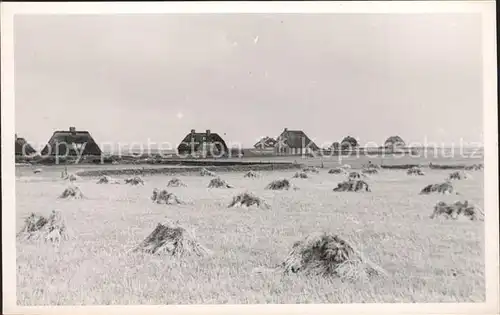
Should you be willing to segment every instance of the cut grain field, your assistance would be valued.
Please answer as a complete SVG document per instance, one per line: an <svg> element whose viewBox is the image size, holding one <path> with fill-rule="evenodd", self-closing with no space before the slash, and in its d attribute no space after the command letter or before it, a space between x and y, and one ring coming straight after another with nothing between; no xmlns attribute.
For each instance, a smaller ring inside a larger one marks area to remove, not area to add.
<svg viewBox="0 0 500 315"><path fill-rule="evenodd" d="M178 177L188 186L167 188L167 182L173 177L165 175L144 176L144 185L97 185L97 178L81 178L75 182L86 198L77 200L65 200L57 198L70 183L60 179L60 172L24 173L16 177L16 231L22 228L24 218L33 212L47 215L54 209L62 212L71 236L57 246L43 242L17 240L17 300L20 305L162 304L269 303L366 303L389 302L482 302L485 298L484 259L484 221L429 219L437 201L451 202L465 199L483 208L483 171L472 172L472 178L453 182L460 195L419 195L420 189L429 184L442 182L450 172L441 170L426 170L426 176L408 176L404 170L382 170L366 179L372 192L358 193L332 191L346 176L329 174L326 168L306 179L292 177L296 171L262 172L258 178L244 178L244 172L220 173L221 178L234 187L226 189L206 188L212 178L191 175ZM349 282L316 276L253 273L257 267L272 267L283 262L295 242L314 232L326 232L339 235L388 273L388 277L362 282ZM137 253L129 251L141 242L166 218L179 221L185 227L195 231L196 240L213 252L211 256L178 258ZM227 208L234 195L247 191L261 197L270 205L270 209L248 208ZM178 205L155 204L151 200L153 188L166 189L187 203ZM265 186L274 179L288 178L299 190L278 191L266 190Z"/></svg>

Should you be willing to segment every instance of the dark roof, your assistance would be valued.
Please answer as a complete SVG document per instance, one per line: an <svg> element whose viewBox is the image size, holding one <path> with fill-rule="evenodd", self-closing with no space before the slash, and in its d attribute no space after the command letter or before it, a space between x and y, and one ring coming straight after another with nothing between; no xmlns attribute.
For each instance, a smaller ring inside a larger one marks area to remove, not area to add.
<svg viewBox="0 0 500 315"><path fill-rule="evenodd" d="M15 142L15 155L30 155L36 153L36 151L24 138L16 137Z"/></svg>
<svg viewBox="0 0 500 315"><path fill-rule="evenodd" d="M42 151L42 155L47 155L49 152L51 156L56 154L56 147L58 147L58 154L64 155L68 149L68 155L78 155L74 148L79 146L85 144L82 155L100 155L102 154L101 150L97 144L88 131L55 131L52 136L47 145Z"/></svg>
<svg viewBox="0 0 500 315"><path fill-rule="evenodd" d="M396 147L405 146L405 142L404 141L401 137L397 136L391 136L385 141L384 146L387 147Z"/></svg>
<svg viewBox="0 0 500 315"><path fill-rule="evenodd" d="M273 138L269 137L266 136L259 140L254 146L255 148L259 149L270 148L274 148L278 141Z"/></svg>
<svg viewBox="0 0 500 315"><path fill-rule="evenodd" d="M340 145L343 150L349 148L355 148L359 146L359 144L356 138L353 137L348 135L349 136L344 137L341 142Z"/></svg>
<svg viewBox="0 0 500 315"><path fill-rule="evenodd" d="M219 150L223 150L224 152L228 152L227 146L224 140L216 133L210 133L208 137L206 132L201 133L188 133L179 145L177 149L179 153L192 153L191 150L193 147L194 151L198 151L203 143L214 143Z"/></svg>
<svg viewBox="0 0 500 315"><path fill-rule="evenodd" d="M277 139L278 141L278 145L284 144L286 147L293 148L309 148L313 150L319 150L319 148L303 131L299 130L284 130L281 134Z"/></svg>

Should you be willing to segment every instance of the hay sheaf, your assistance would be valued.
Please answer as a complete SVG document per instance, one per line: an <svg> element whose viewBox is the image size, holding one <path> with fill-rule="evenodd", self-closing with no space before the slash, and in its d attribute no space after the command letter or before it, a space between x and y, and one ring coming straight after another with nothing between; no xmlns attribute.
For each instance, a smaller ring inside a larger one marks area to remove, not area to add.
<svg viewBox="0 0 500 315"><path fill-rule="evenodd" d="M275 180L270 183L266 186L266 189L271 190L290 190L288 189L298 190L298 188L292 185L288 179L283 179L279 180Z"/></svg>
<svg viewBox="0 0 500 315"><path fill-rule="evenodd" d="M407 175L416 176L421 176L425 175L423 171L418 167L413 167L407 170Z"/></svg>
<svg viewBox="0 0 500 315"><path fill-rule="evenodd" d="M213 177L217 175L214 172L210 171L205 168L202 168L200 171L200 176L209 176Z"/></svg>
<svg viewBox="0 0 500 315"><path fill-rule="evenodd" d="M361 180L350 180L339 183L336 188L333 189L333 191L338 192L363 192L363 191L367 192L371 192L371 190L369 186L365 181Z"/></svg>
<svg viewBox="0 0 500 315"><path fill-rule="evenodd" d="M337 168L333 168L328 171L329 174L340 174L345 175L346 173L345 169L338 167Z"/></svg>
<svg viewBox="0 0 500 315"><path fill-rule="evenodd" d="M368 279L377 275L387 275L385 271L380 268L366 259L348 243L337 235L322 233L315 233L307 236L304 240L296 242L293 246L291 251L281 265L285 273L302 273L306 275L317 275L327 277L337 277L346 280L354 281L360 279Z"/></svg>
<svg viewBox="0 0 500 315"><path fill-rule="evenodd" d="M363 178L367 178L367 176L365 174L357 172L350 172L348 175L348 179L350 180L354 180Z"/></svg>
<svg viewBox="0 0 500 315"><path fill-rule="evenodd" d="M64 199L81 199L85 197L79 188L80 187L75 186L71 186L67 187L59 197L59 198Z"/></svg>
<svg viewBox="0 0 500 315"><path fill-rule="evenodd" d="M483 164L474 164L472 165L467 166L466 165L465 170L469 170L476 171L483 170L484 167Z"/></svg>
<svg viewBox="0 0 500 315"><path fill-rule="evenodd" d="M187 187L187 185L183 183L180 179L176 178L172 178L167 184L167 187Z"/></svg>
<svg viewBox="0 0 500 315"><path fill-rule="evenodd" d="M368 164L364 164L362 168L365 169L381 169L381 166L377 164L369 163Z"/></svg>
<svg viewBox="0 0 500 315"><path fill-rule="evenodd" d="M208 189L209 188L234 188L230 185L226 182L226 181L219 177L217 177L209 181Z"/></svg>
<svg viewBox="0 0 500 315"><path fill-rule="evenodd" d="M421 190L420 194L427 194L436 193L447 194L451 194L454 192L454 188L452 184L450 182L446 181L447 182L436 184L432 184L428 185Z"/></svg>
<svg viewBox="0 0 500 315"><path fill-rule="evenodd" d="M264 200L263 199L258 197L253 194L246 192L238 195L234 196L231 202L228 206L228 208L238 207L247 208L254 206L260 208L269 209L270 207L268 203Z"/></svg>
<svg viewBox="0 0 500 315"><path fill-rule="evenodd" d="M111 177L104 175L105 176L101 176L97 182L97 184L120 184L119 180L111 178Z"/></svg>
<svg viewBox="0 0 500 315"><path fill-rule="evenodd" d="M133 252L142 252L150 254L174 256L175 257L180 257L190 255L195 255L201 257L211 254L209 250L196 241L194 234L189 232L177 223L169 222L159 223L154 230L146 239L133 249Z"/></svg>
<svg viewBox="0 0 500 315"><path fill-rule="evenodd" d="M174 194L169 192L166 190L160 190L156 188L155 187L152 194L151 199L154 203L161 204L183 204L183 202L179 199Z"/></svg>
<svg viewBox="0 0 500 315"><path fill-rule="evenodd" d="M378 169L370 167L371 168L366 168L362 169L362 173L365 174L378 174Z"/></svg>
<svg viewBox="0 0 500 315"><path fill-rule="evenodd" d="M450 173L448 177L449 180L462 180L469 179L470 177L469 175L462 171L456 171L451 173Z"/></svg>
<svg viewBox="0 0 500 315"><path fill-rule="evenodd" d="M470 219L471 220L484 220L484 212L480 209L471 204L466 200L464 202L456 201L455 203L449 204L445 202L440 201L435 205L433 213L430 217L431 219L435 218L439 216L444 216L445 218L452 219L456 220L461 215Z"/></svg>
<svg viewBox="0 0 500 315"><path fill-rule="evenodd" d="M128 178L124 180L126 184L135 185L144 185L144 180L143 182L142 178L135 176L137 177L134 177Z"/></svg>
<svg viewBox="0 0 500 315"><path fill-rule="evenodd" d="M319 171L316 167L312 166L309 166L304 168L303 167L302 172L307 173L319 173Z"/></svg>
<svg viewBox="0 0 500 315"><path fill-rule="evenodd" d="M251 171L247 171L249 172L245 173L244 177L247 178L255 178L259 177L259 174L257 172Z"/></svg>
<svg viewBox="0 0 500 315"><path fill-rule="evenodd" d="M296 172L293 176L293 178L297 178L306 179L309 177L307 173L303 172Z"/></svg>
<svg viewBox="0 0 500 315"><path fill-rule="evenodd" d="M60 212L53 210L47 218L41 215L33 213L25 219L25 223L23 228L17 235L18 239L31 240L38 240L42 239L45 241L55 242L59 243L62 239L67 241L68 236L65 222Z"/></svg>

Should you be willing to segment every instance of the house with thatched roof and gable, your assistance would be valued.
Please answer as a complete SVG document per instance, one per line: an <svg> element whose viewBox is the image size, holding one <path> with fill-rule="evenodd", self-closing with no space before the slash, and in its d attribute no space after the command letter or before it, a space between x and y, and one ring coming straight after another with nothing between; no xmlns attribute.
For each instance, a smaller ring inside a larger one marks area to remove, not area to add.
<svg viewBox="0 0 500 315"><path fill-rule="evenodd" d="M330 147L331 150L336 151L354 151L358 149L359 148L359 144L357 139L353 137L348 135L349 136L344 137L341 142L333 142L331 146Z"/></svg>
<svg viewBox="0 0 500 315"><path fill-rule="evenodd" d="M15 155L18 156L27 156L32 155L36 153L36 151L24 138L18 137L16 133L15 136Z"/></svg>
<svg viewBox="0 0 500 315"><path fill-rule="evenodd" d="M204 157L216 156L217 157L225 156L229 154L229 150L224 140L217 133L213 133L209 130L203 133L197 133L193 128L190 133L186 135L182 142L178 145L177 150L178 154L183 155L194 155Z"/></svg>
<svg viewBox="0 0 500 315"><path fill-rule="evenodd" d="M64 155L73 156L99 156L103 153L91 135L88 131L77 131L74 127L70 127L69 130L63 130L55 131L47 144L41 152L42 155L56 155L60 156Z"/></svg>
<svg viewBox="0 0 500 315"><path fill-rule="evenodd" d="M280 155L295 155L308 154L319 150L319 148L303 131L299 130L289 130L286 127L283 132L277 137L277 143L275 147L276 153Z"/></svg>
<svg viewBox="0 0 500 315"><path fill-rule="evenodd" d="M400 148L404 148L406 145L403 139L399 136L392 136L388 138L387 139L384 143L384 148L394 150L392 149Z"/></svg>

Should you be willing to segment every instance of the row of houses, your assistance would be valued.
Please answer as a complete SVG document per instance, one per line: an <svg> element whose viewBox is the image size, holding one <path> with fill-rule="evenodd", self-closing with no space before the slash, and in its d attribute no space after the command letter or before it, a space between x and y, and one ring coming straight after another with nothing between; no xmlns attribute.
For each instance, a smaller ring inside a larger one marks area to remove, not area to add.
<svg viewBox="0 0 500 315"><path fill-rule="evenodd" d="M288 130L286 127L283 132L275 139L270 137L264 137L254 145L254 148L258 150L272 150L277 152L275 153L292 154L307 154L316 151L320 149L302 130ZM349 150L355 150L359 148L359 143L353 136L347 136L340 142L333 142L329 148L322 148L328 150L336 150L340 151ZM406 145L404 141L400 136L391 136L383 143L385 144L379 148L388 149L404 148Z"/></svg>
<svg viewBox="0 0 500 315"><path fill-rule="evenodd" d="M102 152L98 145L88 131L77 131L75 127L70 127L68 131L61 130L55 131L47 144L40 153L43 155L66 155L75 156L79 154L76 152L82 152L81 156L90 155L100 156ZM15 156L28 155L36 154L36 150L23 138L18 137L16 133L15 140Z"/></svg>
<svg viewBox="0 0 500 315"><path fill-rule="evenodd" d="M78 155L78 151L83 156L87 155L100 156L102 152L98 145L88 131L79 131L74 127L70 127L69 130L59 130L54 132L48 143L41 152L42 155ZM255 150L264 152L265 151L271 152L277 155L296 155L309 154L320 149L302 130L291 130L285 128L277 138L265 137L254 145ZM184 155L195 154L199 154L203 156L208 156L212 155L219 156L229 153L229 149L223 138L218 134L207 130L204 132L197 132L193 128L184 138L177 148L178 153ZM29 155L37 153L24 138L19 138L16 133L15 146L15 155ZM336 142L333 143L331 149L336 150L341 150L348 147L352 149L358 146L357 140L351 136L347 136L340 143ZM399 136L394 136L387 139L385 144L387 147L404 146L404 142Z"/></svg>

